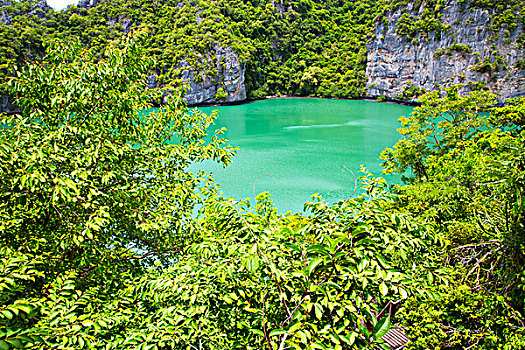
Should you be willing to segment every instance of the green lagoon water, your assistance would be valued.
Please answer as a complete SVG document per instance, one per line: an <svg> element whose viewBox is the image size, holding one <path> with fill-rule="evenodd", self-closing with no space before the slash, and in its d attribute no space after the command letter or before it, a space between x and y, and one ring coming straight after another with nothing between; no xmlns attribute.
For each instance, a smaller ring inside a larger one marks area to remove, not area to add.
<svg viewBox="0 0 525 350"><path fill-rule="evenodd" d="M220 112L214 128L227 127L225 136L232 145L240 147L231 165L225 169L212 162L199 164L198 168L212 172L216 182L220 184L224 196L240 199L253 196L254 181L256 194L268 190L280 212L301 211L304 203L308 201L315 192L331 203L348 197L354 190L354 180L350 172L342 169L343 165L357 175L361 164L378 176L381 172L379 156L384 148L392 146L400 137L396 130L400 126L397 120L401 115L407 115L412 111L412 107L366 101L332 100L301 98L269 99L235 106L201 107L204 112L209 113L216 109ZM389 183L399 182L399 177L389 176Z"/></svg>

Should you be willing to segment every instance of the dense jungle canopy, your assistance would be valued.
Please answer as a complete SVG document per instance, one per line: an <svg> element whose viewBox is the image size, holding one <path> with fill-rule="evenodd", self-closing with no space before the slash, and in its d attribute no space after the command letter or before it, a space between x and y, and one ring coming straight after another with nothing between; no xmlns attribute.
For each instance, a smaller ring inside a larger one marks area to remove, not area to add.
<svg viewBox="0 0 525 350"><path fill-rule="evenodd" d="M402 327L411 340L407 349L516 349L525 348L525 205L525 98L511 99L505 106L495 106L495 96L487 90L460 95L458 85L424 94L412 114L402 118L401 141L381 154L385 172L404 173L406 183L389 188L385 180L362 169L359 195L329 205L316 195L305 206L309 213L278 214L268 193L261 193L253 207L246 201L222 198L208 173L189 171L189 164L209 160L228 166L236 150L218 132L209 136L206 130L217 116L187 109L176 81L178 60L196 58L216 41L243 52L251 94L295 92L315 86L315 92L330 91L346 96L358 96L362 88L367 34L384 9L399 3L353 2L194 2L194 6L155 2L103 2L89 10L76 7L57 13L45 8L35 12L33 3L15 2L3 7L11 24L2 26L3 94L8 94L19 111L0 115L0 348L55 349L387 349L384 336L393 328ZM147 75L155 69L172 93L164 107L147 115L140 113L163 94L163 88L146 89ZM506 19L508 9L515 11L509 21L523 20L516 8L521 2L475 1L476 6L489 6ZM145 26L126 32L125 17ZM317 80L314 85L304 83L305 68ZM383 309L393 302L399 310L391 317Z"/></svg>
<svg viewBox="0 0 525 350"><path fill-rule="evenodd" d="M367 41L373 36L376 22L385 20L384 14L388 11L412 3L414 8L425 8L416 18L403 17L398 29L399 33L412 37L418 33L447 32L441 20L440 11L448 1L442 0L415 1L385 0L364 0L354 1L332 0L267 1L253 0L248 1L228 0L209 1L143 0L124 1L120 0L86 1L58 13L42 3L23 0L2 3L4 25L0 24L0 63L21 62L43 56L45 43L55 38L68 41L78 37L85 47L90 47L100 54L109 43L134 30L142 28L148 33L144 44L149 55L156 60L150 71L158 75L158 84L176 87L180 83L181 63L184 62L204 76L216 77L217 69L212 52L215 47L231 47L246 70L246 88L249 98L260 98L268 95L291 94L306 96L357 98L365 94L366 77ZM522 0L471 0L462 2L471 7L489 9L492 14L492 24L496 33L503 28L511 29L524 20L521 11L524 4ZM7 66L2 66L2 79L7 75Z"/></svg>

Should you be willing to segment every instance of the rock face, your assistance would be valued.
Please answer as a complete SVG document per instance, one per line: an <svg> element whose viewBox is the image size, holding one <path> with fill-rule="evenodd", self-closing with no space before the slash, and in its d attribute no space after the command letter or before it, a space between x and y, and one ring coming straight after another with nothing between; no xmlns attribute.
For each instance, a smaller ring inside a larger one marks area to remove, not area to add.
<svg viewBox="0 0 525 350"><path fill-rule="evenodd" d="M212 104L217 103L229 103L240 102L246 100L246 91L244 83L245 79L245 70L244 65L240 63L238 54L228 47L224 48L219 46L215 46L214 53L210 53L203 61L215 65L217 74L213 74L194 70L185 60L181 64L181 79L186 82L188 87L185 98L188 105ZM225 94L217 93L221 88ZM149 80L148 85L151 85Z"/></svg>
<svg viewBox="0 0 525 350"><path fill-rule="evenodd" d="M77 7L79 8L83 8L88 9L96 6L100 1L101 0L80 0L78 3Z"/></svg>
<svg viewBox="0 0 525 350"><path fill-rule="evenodd" d="M41 20L47 20L47 15L46 17L48 11L52 10L45 0L41 0L35 4L27 14L29 16L37 15ZM5 10L3 7L11 6L13 2L9 1L3 1L5 2L0 2L0 6L1 10L0 15L0 22L1 22L8 26L10 25L13 18L19 15L22 15L22 13L16 13L12 15L7 15Z"/></svg>
<svg viewBox="0 0 525 350"><path fill-rule="evenodd" d="M0 21L7 26L10 25L11 21L13 16L8 16L10 15L6 14L4 7L6 7L11 5L11 2L9 1L2 1L1 3L0 1L0 6L1 12L0 17Z"/></svg>
<svg viewBox="0 0 525 350"><path fill-rule="evenodd" d="M7 15L4 9L1 10L0 21L5 25L10 25L12 17Z"/></svg>
<svg viewBox="0 0 525 350"><path fill-rule="evenodd" d="M108 25L112 27L116 26L118 24L126 34L131 32L133 22L129 18L120 16L116 18L110 18L108 21Z"/></svg>
<svg viewBox="0 0 525 350"><path fill-rule="evenodd" d="M491 30L491 14L486 10L461 7L462 5L456 1L449 1L442 11L442 22L449 27L439 35L430 32L427 39L421 37L420 33L414 40L398 35L396 30L398 20L405 12L416 18L424 11L423 6L415 12L410 4L406 7L401 7L386 14L388 25L384 22L376 25L375 36L367 45L368 52L366 73L367 79L367 94L372 97L384 96L396 100L411 85L428 91L436 89L438 85L445 86L471 81L487 87L499 96L500 101L525 94L525 73L522 61L525 57L524 50L517 45L518 36L523 32L523 26L520 22L513 31L502 30L495 33ZM493 69L481 68L484 62L493 64ZM463 92L469 91L472 87L467 84L463 89Z"/></svg>
<svg viewBox="0 0 525 350"><path fill-rule="evenodd" d="M45 0L41 0L36 4L34 6L30 12L28 14L29 16L34 15L38 16L41 19L46 19L46 15L47 11L51 10L51 8L47 3Z"/></svg>

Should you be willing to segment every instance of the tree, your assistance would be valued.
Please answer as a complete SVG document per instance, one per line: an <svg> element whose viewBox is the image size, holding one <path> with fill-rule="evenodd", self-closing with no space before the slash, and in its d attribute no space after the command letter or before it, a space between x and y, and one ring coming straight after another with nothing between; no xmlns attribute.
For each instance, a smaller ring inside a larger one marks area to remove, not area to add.
<svg viewBox="0 0 525 350"><path fill-rule="evenodd" d="M382 180L365 180L369 195L331 205L319 200L309 204L313 217L278 215L267 195L259 197L254 211L216 196L215 186L205 174L187 171L188 165L209 158L228 165L233 152L216 134L206 143L206 128L214 119L199 112L187 113L178 90L158 112L143 112L158 94L145 88L147 62L133 38L129 38L118 47L111 47L98 62L90 50L83 50L77 42L51 45L44 60L17 71L8 88L21 112L3 116L0 137L0 197L0 348L68 349L89 348L126 349L150 348L195 349L269 349L327 347L375 348L390 327L389 317L377 317L385 302L424 292L428 274L440 281L441 273L432 261L413 265L430 254L430 243L439 239L426 224L409 215L396 213ZM201 203L200 217L194 217L194 206Z"/></svg>
<svg viewBox="0 0 525 350"><path fill-rule="evenodd" d="M415 108L410 117L400 117L402 128L398 130L404 137L392 149L388 148L382 153L381 159L385 161L383 165L386 173L398 172L403 173L409 168L414 176L413 181L429 181L434 174L438 175L440 171L433 171L427 168L432 165L432 160L464 146L470 139L480 137L480 131L488 126L489 121L484 115L488 108L495 104L495 95L481 91L474 91L464 96L458 94L458 85L442 90L437 90L423 95L419 100L421 106Z"/></svg>
<svg viewBox="0 0 525 350"><path fill-rule="evenodd" d="M206 173L188 171L188 165L209 159L228 165L234 150L216 133L205 143L206 130L216 116L195 112L188 113L178 89L165 106L157 111L148 110L150 102L162 92L146 90L145 79L149 63L136 40L136 34L109 48L98 61L93 50L84 50L78 42L54 43L49 46L45 58L18 70L9 83L8 90L20 112L0 115L0 249L3 272L0 290L1 318L13 345L23 340L15 336L35 322L30 316L34 309L45 311L54 289L72 283L80 293L96 286L100 295L107 294L146 267L151 268L156 261L167 261L184 248L194 235L193 208L215 189ZM8 344L0 341L0 348Z"/></svg>
<svg viewBox="0 0 525 350"><path fill-rule="evenodd" d="M409 169L413 172L404 175L408 185L396 187L404 205L402 210L416 214L436 226L448 243L442 252L443 264L450 267L452 288L440 288L443 299L452 301L440 304L425 304L414 313L406 310L405 319L419 337L416 346L450 346L455 343L467 347L495 348L500 344L508 343L510 348L523 346L524 292L524 208L522 198L524 193L523 176L524 164L523 99L511 100L507 106L494 107L494 94L476 90L460 97L457 85L444 90L428 93L420 98L421 105L408 117L401 117L402 126L399 130L404 137L391 149L385 150L382 155L386 172L403 172ZM488 322L482 312L491 309L494 317ZM455 318L459 309L466 314L460 318ZM467 304L474 300L477 306L473 308ZM486 299L487 293L495 297ZM471 335L468 339L463 334Z"/></svg>

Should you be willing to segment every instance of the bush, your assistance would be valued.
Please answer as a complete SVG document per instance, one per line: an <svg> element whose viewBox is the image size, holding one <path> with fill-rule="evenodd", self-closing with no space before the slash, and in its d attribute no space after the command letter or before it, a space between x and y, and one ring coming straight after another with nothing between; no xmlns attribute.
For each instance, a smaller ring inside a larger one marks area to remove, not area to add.
<svg viewBox="0 0 525 350"><path fill-rule="evenodd" d="M234 151L215 136L207 143L202 140L215 115L208 116L199 112L187 113L180 90L174 92L167 105L158 111L145 114L140 111L150 107L149 102L158 92L145 89L148 62L133 37L123 41L121 49L110 47L100 59L90 50L83 50L79 42L57 43L50 45L44 60L18 71L9 83L9 92L20 111L15 114L0 114L0 242L0 300L2 331L0 347L38 347L43 342L77 348L87 344L99 349L101 340L117 320L106 323L116 312L111 306L126 301L112 298L119 294L123 285L153 269L156 264L169 262L193 239L195 223L192 215L194 206L215 190L205 173L192 173L186 169L191 164L209 159L228 164Z"/></svg>
<svg viewBox="0 0 525 350"><path fill-rule="evenodd" d="M411 336L411 341L406 349L413 350L425 348L442 349L462 348L491 349L520 349L525 347L525 330L520 320L521 316L509 307L504 297L480 291L474 291L467 285L459 284L441 288L439 301L425 302L417 301L414 297L405 303L398 314L402 324Z"/></svg>
<svg viewBox="0 0 525 350"><path fill-rule="evenodd" d="M222 100L226 99L229 96L221 86L220 88L218 88L215 96L215 100L219 101Z"/></svg>

